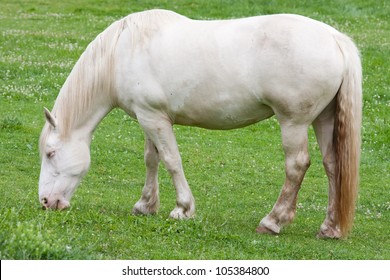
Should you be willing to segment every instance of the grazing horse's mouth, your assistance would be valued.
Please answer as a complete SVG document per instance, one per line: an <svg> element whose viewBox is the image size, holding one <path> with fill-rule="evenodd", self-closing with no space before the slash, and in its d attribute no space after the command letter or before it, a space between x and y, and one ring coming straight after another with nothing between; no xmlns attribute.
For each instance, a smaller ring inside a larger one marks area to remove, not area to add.
<svg viewBox="0 0 390 280"><path fill-rule="evenodd" d="M68 201L64 199L56 199L50 202L50 201L47 197L43 197L41 200L42 208L43 210L50 209L55 209L62 210L70 207L70 205Z"/></svg>

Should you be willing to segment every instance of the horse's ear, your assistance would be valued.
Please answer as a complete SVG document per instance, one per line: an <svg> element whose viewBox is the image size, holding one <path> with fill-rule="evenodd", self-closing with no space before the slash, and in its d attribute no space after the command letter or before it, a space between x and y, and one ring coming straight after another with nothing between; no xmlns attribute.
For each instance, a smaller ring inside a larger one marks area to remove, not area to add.
<svg viewBox="0 0 390 280"><path fill-rule="evenodd" d="M50 123L53 128L56 128L57 126L57 122L55 118L47 108L45 106L44 111L46 120Z"/></svg>

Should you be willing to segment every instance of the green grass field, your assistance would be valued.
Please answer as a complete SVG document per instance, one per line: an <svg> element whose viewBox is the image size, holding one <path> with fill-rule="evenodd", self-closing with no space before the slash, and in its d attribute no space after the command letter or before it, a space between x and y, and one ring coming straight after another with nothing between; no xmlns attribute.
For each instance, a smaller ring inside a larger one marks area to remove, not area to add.
<svg viewBox="0 0 390 280"><path fill-rule="evenodd" d="M32 0L16 1L2 0L0 6L0 259L390 259L390 146L389 114L390 110L390 76L388 66L390 54L390 1L356 0L339 1L319 0L291 1L215 1L205 0L183 1L134 1L78 0L64 1ZM177 221L167 218L175 203L175 193L169 177L162 165L160 175L161 208L157 215L145 217L132 216L130 212L141 193L145 172L143 160L143 134L137 123L119 110L114 111L98 126L91 148L92 163L91 168L72 200L72 207L65 211L42 211L38 199L38 180L40 168L38 149L38 138L44 122L43 107L51 108L59 90L76 61L89 42L112 22L130 13L151 8L171 9L195 19L221 19L273 13L297 13L323 21L350 35L355 41L361 51L364 70L364 109L360 191L354 228L347 240L317 240L315 235L325 216L327 201L327 181L314 135L310 130L310 150L312 164L306 176L299 196L297 216L294 223L277 236L256 235L255 229L261 218L271 210L284 180L284 161L278 124L274 118L243 129L231 131L213 131L179 126L175 129L189 183L196 199L197 215L193 220Z"/></svg>

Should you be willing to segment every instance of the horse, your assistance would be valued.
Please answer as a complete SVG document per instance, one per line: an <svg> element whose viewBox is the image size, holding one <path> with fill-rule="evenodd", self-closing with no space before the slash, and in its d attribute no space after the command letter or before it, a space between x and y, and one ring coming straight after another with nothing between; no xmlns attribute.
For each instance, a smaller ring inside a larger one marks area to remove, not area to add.
<svg viewBox="0 0 390 280"><path fill-rule="evenodd" d="M193 20L168 10L151 10L131 14L113 23L90 43L75 65L62 87L51 111L44 108L45 123L39 141L41 164L39 183L39 200L43 209L64 209L70 206L70 200L90 164L90 145L93 132L101 120L114 108L121 108L131 117L137 120L145 135L144 159L146 167L146 178L140 199L136 202L132 211L133 215L147 215L157 213L159 206L158 167L161 160L171 176L176 192L176 205L169 216L175 219L188 219L195 215L195 201L186 179L172 125L196 126L207 129L226 130L241 128L275 116L281 128L282 144L285 156L285 180L279 196L272 209L260 222L255 231L262 234L279 234L281 229L292 222L296 213L297 194L310 163L308 148L308 127L313 126L328 180L329 195L326 216L317 234L320 238L346 238L352 230L359 182L360 135L362 112L362 70L359 51L351 38L326 24L303 16L288 14L267 15L225 20Z"/></svg>

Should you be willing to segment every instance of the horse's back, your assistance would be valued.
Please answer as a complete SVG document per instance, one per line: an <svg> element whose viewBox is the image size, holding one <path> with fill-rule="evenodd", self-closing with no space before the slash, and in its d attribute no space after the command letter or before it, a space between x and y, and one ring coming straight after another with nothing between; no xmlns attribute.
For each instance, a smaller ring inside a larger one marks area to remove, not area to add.
<svg viewBox="0 0 390 280"><path fill-rule="evenodd" d="M133 96L131 110L151 107L163 110L175 123L194 125L210 128L222 129L233 128L247 125L276 114L293 115L300 111L302 115L317 115L335 96L342 80L343 66L342 57L333 36L336 30L322 23L301 16L291 15L271 15L232 20L210 21L198 21L179 16L158 28L148 42L131 51L133 57L122 60L121 71L127 72L127 78L119 83L128 83L120 94ZM129 46L128 42L122 47Z"/></svg>

